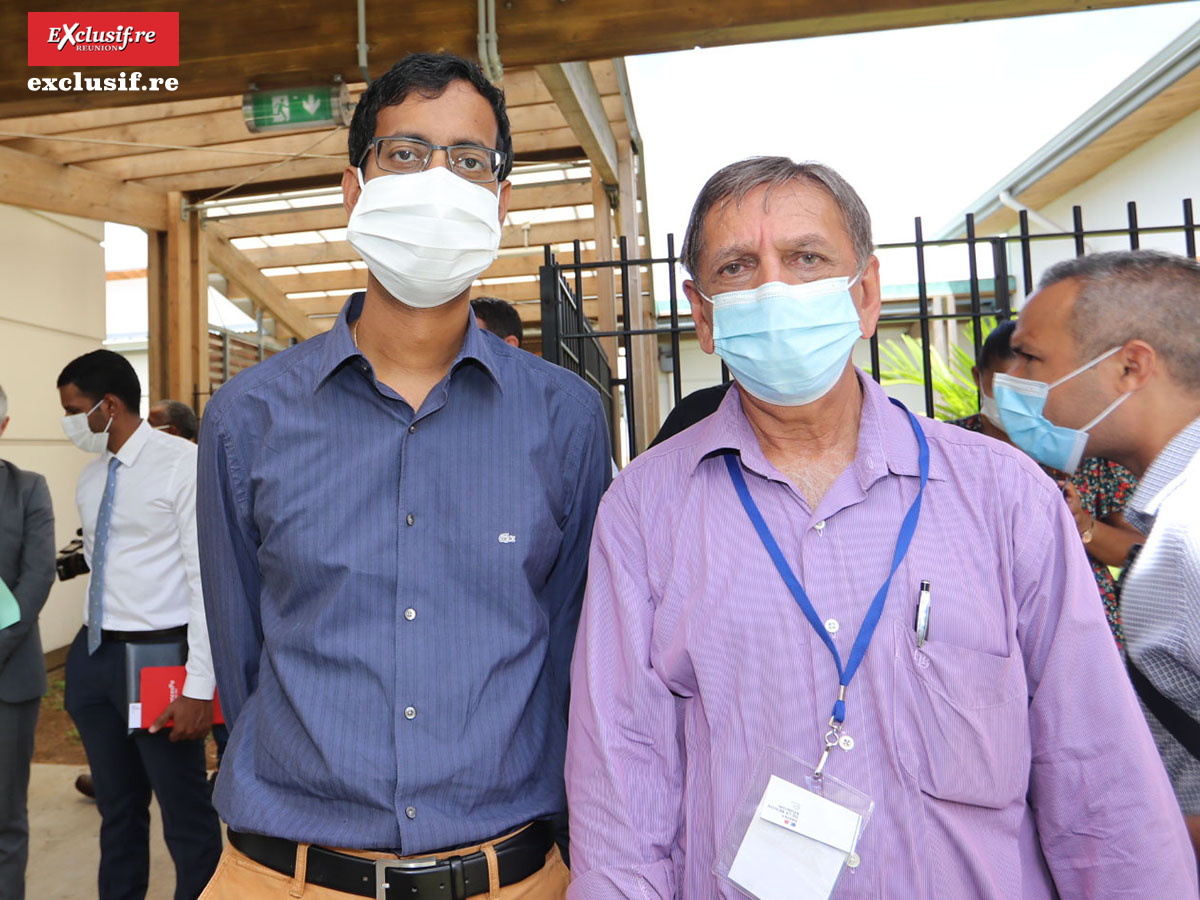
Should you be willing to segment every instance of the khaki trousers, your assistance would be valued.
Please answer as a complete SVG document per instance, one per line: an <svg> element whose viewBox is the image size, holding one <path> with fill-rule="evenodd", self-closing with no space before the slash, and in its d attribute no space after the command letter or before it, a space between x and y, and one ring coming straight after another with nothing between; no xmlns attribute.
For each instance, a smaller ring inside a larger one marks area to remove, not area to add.
<svg viewBox="0 0 1200 900"><path fill-rule="evenodd" d="M305 883L305 874L308 845L298 845L295 877L290 877L261 865L227 844L214 875L201 895L199 900L282 900L286 898L302 898L306 900L347 900L355 895ZM570 879L569 872L556 846L549 850L544 867L526 880L500 888L494 845L508 838L510 834L485 843L434 854L440 858L457 855L462 857L481 850L487 857L490 883L488 891L474 896L488 900L564 900ZM394 854L345 849L339 851L368 859L394 858ZM432 854L415 854L419 857Z"/></svg>

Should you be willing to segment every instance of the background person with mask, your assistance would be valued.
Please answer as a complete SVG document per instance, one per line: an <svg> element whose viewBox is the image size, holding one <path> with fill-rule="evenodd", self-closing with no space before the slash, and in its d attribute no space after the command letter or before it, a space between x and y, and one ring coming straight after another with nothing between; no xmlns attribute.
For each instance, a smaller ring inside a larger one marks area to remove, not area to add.
<svg viewBox="0 0 1200 900"><path fill-rule="evenodd" d="M610 477L607 429L599 395L575 375L479 330L469 304L470 284L495 258L510 192L511 136L502 95L473 63L451 55L416 54L373 81L355 108L343 185L350 240L368 263L368 291L351 297L332 329L245 371L215 394L206 410L200 444L201 552L221 698L232 735L213 798L231 829L227 859L205 894L207 900L286 897L291 887L314 899L366 893L386 881L393 897L420 900L475 896L561 898L568 879L549 819L565 811L563 777L568 677L595 509ZM423 860L387 868L374 862L400 855Z"/></svg>
<svg viewBox="0 0 1200 900"><path fill-rule="evenodd" d="M196 531L196 448L190 443L157 431L139 417L140 383L127 359L109 350L97 350L70 361L57 378L65 433L81 450L98 456L80 473L76 497L90 573L83 626L67 654L65 706L79 730L92 773L97 807L101 814L99 900L143 898L149 878L149 805L152 789L162 811L163 834L176 868L175 900L196 898L215 869L221 850L220 826L206 791L204 738L211 726L214 682L200 578ZM132 644L186 641L187 673L180 697L170 704L149 731L128 731L126 656ZM175 722L168 732L162 729L169 718Z"/></svg>
<svg viewBox="0 0 1200 900"><path fill-rule="evenodd" d="M1115 580L1110 568L1123 566L1131 547L1142 540L1142 535L1123 518L1122 511L1137 485L1137 479L1124 467L1114 462L1096 457L1084 457L1074 473L1067 474L1046 465L1043 469L1060 484L1090 561L1110 627L1120 647L1124 643ZM996 325L982 345L979 366L972 368L982 400L980 413L951 423L1012 444L1002 426L993 393L993 376L1008 371L1016 356L1009 344L1016 322L1010 320Z"/></svg>
<svg viewBox="0 0 1200 900"><path fill-rule="evenodd" d="M1121 596L1128 662L1156 742L1196 846L1200 848L1200 580L1200 263L1152 250L1096 254L1060 263L1046 271L1039 289L1023 307L1012 343L1018 359L1008 376L996 378L996 397L1002 420L1017 443L1025 442L1032 454L1055 458L1086 452L1120 461L1141 479L1125 515L1148 535L1142 550L1124 575Z"/></svg>
<svg viewBox="0 0 1200 900"><path fill-rule="evenodd" d="M746 852L760 859L742 877L772 879L786 866L796 879L775 886L770 898L1197 897L1197 874L1181 817L1095 596L1094 582L1060 491L1027 456L996 441L908 413L851 364L853 344L874 331L881 308L879 262L872 252L869 214L852 187L828 167L767 156L729 165L707 181L693 209L682 251L698 341L725 361L736 380L715 414L632 461L606 495L597 518L585 604L573 665L567 780L570 801L574 900L734 897L713 870ZM818 774L844 785L802 803L797 799ZM784 819L765 834L754 826L769 812ZM849 822L850 844L831 845L828 840ZM874 810L854 845L868 799Z"/></svg>
<svg viewBox="0 0 1200 900"><path fill-rule="evenodd" d="M23 900L28 848L27 794L40 701L47 687L45 664L38 629L38 616L48 596L55 574L54 522L50 494L44 477L0 459L0 595L0 608L6 608L10 596L17 606L19 618L0 629L0 900ZM0 386L0 437L9 425L7 396Z"/></svg>

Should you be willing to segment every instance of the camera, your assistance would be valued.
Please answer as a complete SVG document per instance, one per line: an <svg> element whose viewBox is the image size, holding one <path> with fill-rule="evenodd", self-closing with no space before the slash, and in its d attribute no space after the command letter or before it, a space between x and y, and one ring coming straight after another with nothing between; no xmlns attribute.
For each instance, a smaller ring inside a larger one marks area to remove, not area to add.
<svg viewBox="0 0 1200 900"><path fill-rule="evenodd" d="M59 551L56 558L56 567L59 580L64 581L69 580L77 576L88 573L90 569L85 559L83 551L82 528L76 531L76 538Z"/></svg>

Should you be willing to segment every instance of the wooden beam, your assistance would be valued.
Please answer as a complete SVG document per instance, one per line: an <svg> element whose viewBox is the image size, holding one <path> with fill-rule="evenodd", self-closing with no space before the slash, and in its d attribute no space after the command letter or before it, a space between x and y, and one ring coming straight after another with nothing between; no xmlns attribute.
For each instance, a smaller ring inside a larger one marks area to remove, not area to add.
<svg viewBox="0 0 1200 900"><path fill-rule="evenodd" d="M537 71L578 141L592 163L593 169L606 185L615 185L617 181L617 149L614 134L590 68L585 62L570 62L538 66Z"/></svg>
<svg viewBox="0 0 1200 900"><path fill-rule="evenodd" d="M0 146L0 203L138 226L149 230L166 231L168 215L165 194L134 184L127 184L111 177L72 166L67 166L29 154Z"/></svg>
<svg viewBox="0 0 1200 900"><path fill-rule="evenodd" d="M345 129L338 128L321 133L311 132L246 139L221 144L186 150L161 150L94 160L79 164L84 168L124 180L145 180L158 176L200 172L208 170L228 170L237 167L264 167L276 164L294 154L319 154L333 158L324 161L332 171L340 172L347 163ZM279 154L275 157L259 156L262 152Z"/></svg>
<svg viewBox="0 0 1200 900"><path fill-rule="evenodd" d="M611 203L606 189L597 173L593 172L592 179L593 206L596 240L596 258L610 261L613 257L613 217ZM598 269L598 307L597 320L598 330L611 331L616 329L617 313L614 268ZM601 345L607 357L609 365L615 375L618 362L618 346L616 337L600 338ZM619 424L621 413L621 404L613 403L614 424ZM614 429L612 433L620 433Z"/></svg>
<svg viewBox="0 0 1200 900"><path fill-rule="evenodd" d="M300 208L269 213L223 217L214 221L219 221L229 237L247 237L308 231L316 231L346 227L348 218L342 206L332 202L329 206ZM585 206L591 204L591 191L587 179L573 179L560 182L538 183L529 186L513 185L510 211L523 211L564 207ZM262 262L262 266L295 264L290 262Z"/></svg>
<svg viewBox="0 0 1200 900"><path fill-rule="evenodd" d="M178 192L167 195L168 219L166 233L166 259L165 336L166 340L164 355L167 376L165 388L167 398L191 402L194 383L192 376L192 345L193 317L191 313L193 302L191 285L192 265L189 226L183 215L183 197Z"/></svg>
<svg viewBox="0 0 1200 900"><path fill-rule="evenodd" d="M211 222L207 224L209 231L208 253L212 267L220 271L232 281L237 282L264 312L275 318L277 322L299 338L304 339L316 333L311 324L297 312L291 302L257 267L229 242L229 237L219 223Z"/></svg>
<svg viewBox="0 0 1200 900"><path fill-rule="evenodd" d="M207 233L201 216L191 215L188 221L188 231L190 255L189 285L190 289L189 304L191 315L190 371L191 389L184 401L190 403L197 415L201 415L210 393L210 351L208 335L208 284L209 266L207 250Z"/></svg>
<svg viewBox="0 0 1200 900"><path fill-rule="evenodd" d="M337 290L365 290L367 279L366 268L292 275L266 276L271 285L284 295L294 293ZM295 303L296 299L290 299L288 303Z"/></svg>
<svg viewBox="0 0 1200 900"><path fill-rule="evenodd" d="M647 447L655 435L661 422L658 412L658 339L650 334L633 338L631 347L634 360L627 359L627 371L632 377L636 394L635 408L638 423L637 446L639 452ZM619 148L619 181L620 200L618 212L620 234L626 239L629 255L634 256L639 243L639 217L637 209L637 180L635 170L636 161L630 141L623 141ZM629 317L635 329L652 328L656 326L656 317L642 292L642 270L634 266L620 289L631 299Z"/></svg>
<svg viewBox="0 0 1200 900"><path fill-rule="evenodd" d="M167 388L168 379L166 355L167 343L167 308L166 299L168 295L167 272L168 268L167 249L167 237L165 231L148 231L147 237L148 335L148 361L149 377L148 394L151 405L168 397Z"/></svg>
<svg viewBox="0 0 1200 900"><path fill-rule="evenodd" d="M1131 5L1151 0L865 0L841 5L827 0L762 0L732 5L726 0L611 0L603 5L555 0L525 0L497 10L498 42L506 68L557 63L568 53L572 59L598 59L711 46ZM182 4L175 0L90 0L88 10L179 11L180 66L143 69L145 77L178 78L171 100L240 95L252 80L264 88L288 84L299 85L337 75L358 82L354 5L346 0L290 0L285 6L229 0ZM412 0L406 3L367 4L371 75L375 76L410 51L437 48L475 58L478 25L472 6L440 0ZM27 68L27 12L44 7L43 0L10 0L0 6L0 118L85 109L100 101L113 106L134 106L148 97L140 91L88 92L29 90L28 78L71 77L75 66ZM89 67L89 77L116 76L121 66Z"/></svg>

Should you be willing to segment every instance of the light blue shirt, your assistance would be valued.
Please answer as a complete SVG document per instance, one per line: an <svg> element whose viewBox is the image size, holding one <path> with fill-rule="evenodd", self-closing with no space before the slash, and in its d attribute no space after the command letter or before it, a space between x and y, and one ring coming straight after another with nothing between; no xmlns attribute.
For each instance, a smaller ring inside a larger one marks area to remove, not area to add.
<svg viewBox="0 0 1200 900"><path fill-rule="evenodd" d="M569 665L578 620L594 513L611 475L608 433L599 395L575 375L479 330L464 311L464 341L449 375L433 388L418 412L375 377L371 365L354 347L348 324L361 313L362 294L350 298L333 329L251 368L220 388L206 409L200 440L198 517L205 596L220 696L233 731L213 799L223 819L234 829L339 847L397 849L407 854L475 842L565 808L563 781Z"/></svg>

